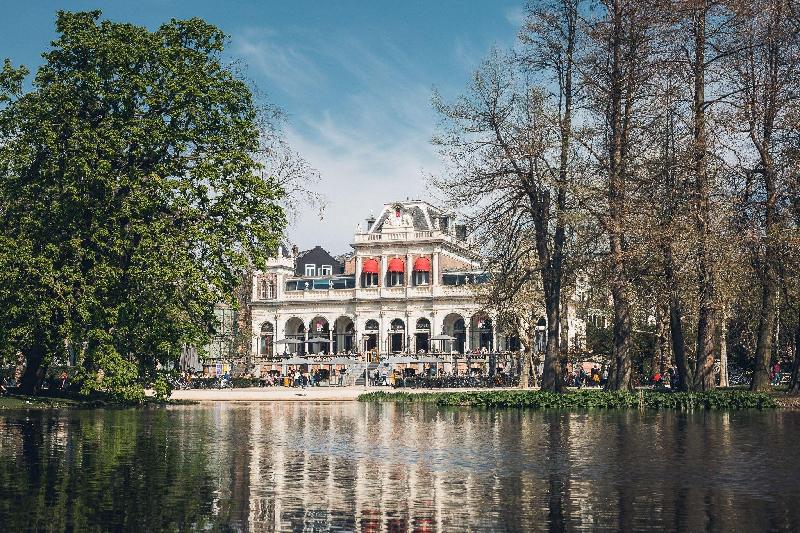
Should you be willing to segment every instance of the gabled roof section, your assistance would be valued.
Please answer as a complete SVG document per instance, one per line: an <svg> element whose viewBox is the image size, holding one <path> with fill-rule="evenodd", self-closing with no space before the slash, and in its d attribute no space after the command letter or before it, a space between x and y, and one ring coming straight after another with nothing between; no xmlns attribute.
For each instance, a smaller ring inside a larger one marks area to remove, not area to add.
<svg viewBox="0 0 800 533"><path fill-rule="evenodd" d="M435 220L445 214L445 212L427 202L418 200L413 201L393 202L385 204L375 222L370 229L368 233L380 233L383 229L389 218L395 216L395 208L400 207L403 216L407 215L416 231L430 231L437 228Z"/></svg>

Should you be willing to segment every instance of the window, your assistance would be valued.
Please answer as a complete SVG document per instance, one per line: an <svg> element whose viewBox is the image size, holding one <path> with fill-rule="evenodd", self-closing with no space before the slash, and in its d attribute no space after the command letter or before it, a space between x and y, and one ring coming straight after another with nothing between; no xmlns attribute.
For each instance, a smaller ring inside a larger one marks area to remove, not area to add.
<svg viewBox="0 0 800 533"><path fill-rule="evenodd" d="M372 287L378 287L378 273L362 273L362 282L363 280L362 286L367 288Z"/></svg>
<svg viewBox="0 0 800 533"><path fill-rule="evenodd" d="M324 276L331 276L332 274L332 266L330 265L322 265L321 268L321 275Z"/></svg>
<svg viewBox="0 0 800 533"><path fill-rule="evenodd" d="M259 286L259 298L263 300L276 299L275 288L275 283L269 280L261 280Z"/></svg>
<svg viewBox="0 0 800 533"><path fill-rule="evenodd" d="M389 286L402 286L404 283L404 274L401 272L389 272Z"/></svg>
<svg viewBox="0 0 800 533"><path fill-rule="evenodd" d="M306 264L305 267L305 275L309 277L312 277L316 275L316 265L314 264Z"/></svg>
<svg viewBox="0 0 800 533"><path fill-rule="evenodd" d="M429 285L429 272L425 271L416 271L415 274L415 285Z"/></svg>

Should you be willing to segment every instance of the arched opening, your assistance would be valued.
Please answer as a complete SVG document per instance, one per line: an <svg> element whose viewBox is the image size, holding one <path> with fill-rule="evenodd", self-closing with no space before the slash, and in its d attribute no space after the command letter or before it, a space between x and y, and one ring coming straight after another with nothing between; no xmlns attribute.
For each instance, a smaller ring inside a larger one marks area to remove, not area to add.
<svg viewBox="0 0 800 533"><path fill-rule="evenodd" d="M378 344L379 322L373 319L371 319L366 322L363 343L364 352L374 350L377 348Z"/></svg>
<svg viewBox="0 0 800 533"><path fill-rule="evenodd" d="M274 356L274 326L269 322L264 322L260 329L258 355L262 357L270 357Z"/></svg>
<svg viewBox="0 0 800 533"><path fill-rule="evenodd" d="M328 320L320 316L318 316L311 320L309 327L308 340L308 354L329 353L331 348L330 335L330 326Z"/></svg>
<svg viewBox="0 0 800 533"><path fill-rule="evenodd" d="M464 353L466 345L466 333L465 322L462 316L456 313L451 313L446 316L443 322L443 333L456 339L450 343L445 341L443 349L446 351L451 350L457 353Z"/></svg>
<svg viewBox="0 0 800 533"><path fill-rule="evenodd" d="M344 353L351 352L355 346L355 327L352 319L346 316L340 316L334 323L334 329L332 353Z"/></svg>
<svg viewBox="0 0 800 533"><path fill-rule="evenodd" d="M299 318L293 317L286 321L285 332L287 342L288 341L297 341L295 342L288 342L282 346L283 353L288 354L305 354L305 344L304 344L306 328L304 322Z"/></svg>
<svg viewBox="0 0 800 533"><path fill-rule="evenodd" d="M470 342L470 346L482 350L493 351L494 347L493 335L494 331L492 320L484 313L478 313L472 317L471 321L472 329Z"/></svg>
<svg viewBox="0 0 800 533"><path fill-rule="evenodd" d="M430 321L426 318L421 318L417 320L416 324L414 338L415 336L415 348L417 352L421 351L428 352L430 349L430 338L431 326Z"/></svg>
<svg viewBox="0 0 800 533"><path fill-rule="evenodd" d="M403 320L399 319L395 319L391 321L388 337L389 353L399 353L405 351L405 324Z"/></svg>

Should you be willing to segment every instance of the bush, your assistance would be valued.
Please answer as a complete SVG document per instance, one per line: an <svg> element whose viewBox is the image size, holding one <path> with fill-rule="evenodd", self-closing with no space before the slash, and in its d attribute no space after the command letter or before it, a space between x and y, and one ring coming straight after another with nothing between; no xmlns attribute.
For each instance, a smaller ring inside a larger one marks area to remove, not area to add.
<svg viewBox="0 0 800 533"><path fill-rule="evenodd" d="M560 394L546 391L532 391L520 390L512 391L412 393L400 392L378 392L363 394L358 397L359 401L383 402L388 401L404 403L432 403L442 406L463 406L493 408L508 407L539 409L561 409L580 410L603 409L627 409L631 408L691 410L696 409L724 410L773 408L777 406L775 400L767 394L738 390L714 391L697 393L685 392L642 391L632 392L600 391L579 391Z"/></svg>
<svg viewBox="0 0 800 533"><path fill-rule="evenodd" d="M169 381L164 372L160 372L157 376L153 384L153 388L157 400L162 401L166 400L172 392L172 388Z"/></svg>
<svg viewBox="0 0 800 533"><path fill-rule="evenodd" d="M119 354L107 338L98 336L98 340L90 350L90 355L98 370L91 371L81 368L77 377L81 384L80 393L85 396L104 396L112 401L129 404L142 404L145 399L144 387L140 382L137 364L125 359Z"/></svg>

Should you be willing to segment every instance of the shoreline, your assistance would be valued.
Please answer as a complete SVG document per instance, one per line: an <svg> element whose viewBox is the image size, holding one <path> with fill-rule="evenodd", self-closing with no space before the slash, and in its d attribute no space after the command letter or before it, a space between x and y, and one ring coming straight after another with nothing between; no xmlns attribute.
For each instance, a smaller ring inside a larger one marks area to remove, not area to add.
<svg viewBox="0 0 800 533"><path fill-rule="evenodd" d="M266 402L279 401L357 401L362 394L378 392L390 392L398 390L387 387L369 387L361 386L339 387L308 387L304 389L288 387L277 386L260 388L208 389L196 389L174 390L169 400L190 401L204 403L208 402L231 401L262 401ZM487 389L405 389L402 391L414 394L419 394L437 392L479 392ZM501 391L519 390L515 388L499 388L490 390Z"/></svg>
<svg viewBox="0 0 800 533"><path fill-rule="evenodd" d="M347 387L308 387L304 389L280 386L261 388L192 389L174 390L167 402L156 401L152 391L147 391L147 401L141 405L131 405L94 399L84 399L73 397L15 395L0 397L0 410L17 409L80 409L146 407L154 407L168 405L190 405L223 402L347 402L364 401L395 402L420 401L453 405L457 403L474 407L479 404L488 407L533 408L541 402L535 398L549 395L536 389L501 388L417 389L395 389L384 387L351 386ZM776 404L770 408L800 410L800 395L791 396L781 390L764 393ZM604 396L607 392L593 388L577 390L571 389L563 395ZM738 389L717 389L716 394L736 393ZM653 391L646 389L640 389L631 394L652 395ZM509 402L509 398L518 398L527 395L529 400L519 403L516 399ZM750 395L748 391L738 390L739 394ZM657 393L669 398L671 393ZM479 397L484 399L479 402L472 400ZM496 400L500 396L506 397L501 401ZM619 408L634 408L620 405ZM533 404L523 405L532 400Z"/></svg>

